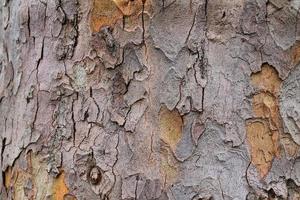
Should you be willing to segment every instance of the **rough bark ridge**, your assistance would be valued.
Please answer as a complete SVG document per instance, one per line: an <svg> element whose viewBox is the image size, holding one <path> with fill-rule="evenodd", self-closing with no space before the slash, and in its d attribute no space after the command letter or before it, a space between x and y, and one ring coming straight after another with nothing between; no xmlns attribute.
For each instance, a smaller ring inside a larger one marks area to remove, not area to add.
<svg viewBox="0 0 300 200"><path fill-rule="evenodd" d="M299 0L92 0L0 0L0 134L1 168L0 181L1 199L41 199L70 200L75 199L148 200L257 199L300 199L300 41L300 24L298 18Z"/></svg>

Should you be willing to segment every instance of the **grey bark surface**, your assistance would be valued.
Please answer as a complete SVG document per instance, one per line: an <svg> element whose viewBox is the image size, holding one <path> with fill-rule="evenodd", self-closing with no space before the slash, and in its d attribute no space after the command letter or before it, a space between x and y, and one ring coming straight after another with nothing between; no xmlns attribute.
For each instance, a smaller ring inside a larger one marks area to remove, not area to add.
<svg viewBox="0 0 300 200"><path fill-rule="evenodd" d="M300 4L298 0L70 0L0 0L0 167L0 199L49 199L158 200L193 200L218 199L229 200L282 199L295 200L300 199L300 24L298 17Z"/></svg>

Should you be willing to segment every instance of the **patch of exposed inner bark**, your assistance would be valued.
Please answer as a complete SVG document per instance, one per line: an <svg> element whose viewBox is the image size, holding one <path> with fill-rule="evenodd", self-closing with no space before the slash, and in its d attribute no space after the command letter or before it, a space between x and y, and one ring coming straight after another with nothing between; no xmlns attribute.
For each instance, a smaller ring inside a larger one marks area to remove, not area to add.
<svg viewBox="0 0 300 200"><path fill-rule="evenodd" d="M50 194L52 200L62 200L68 194L69 190L64 180L65 176L63 172L56 178L53 178L47 171L47 163L43 162L41 157L30 152L27 156L27 165L26 169L20 168L17 164L13 167L6 170L5 175L5 187L12 192L14 199L47 199Z"/></svg>
<svg viewBox="0 0 300 200"><path fill-rule="evenodd" d="M98 32L102 26L110 26L116 23L117 20L122 18L122 13L117 6L114 1L110 0L94 0L91 15L90 24L92 32Z"/></svg>
<svg viewBox="0 0 300 200"><path fill-rule="evenodd" d="M116 5L122 12L124 15L129 16L135 14L140 11L142 10L143 5L143 1L141 0L113 0L113 1Z"/></svg>
<svg viewBox="0 0 300 200"><path fill-rule="evenodd" d="M64 197L69 191L68 187L67 187L64 178L65 180L65 176L64 173L61 173L53 182L52 189L54 196L53 200L59 200L64 199Z"/></svg>
<svg viewBox="0 0 300 200"><path fill-rule="evenodd" d="M134 17L134 21L137 21L138 16L145 10L145 5L148 9L150 3L146 2L142 0L133 0L135 1L129 0L94 0L90 24L92 32L97 32L104 26L113 26L118 20L123 19L123 16L129 17L128 16Z"/></svg>
<svg viewBox="0 0 300 200"><path fill-rule="evenodd" d="M247 138L250 145L251 151L251 156L252 164L254 164L258 170L261 178L265 177L271 167L274 157L278 157L280 153L279 146L279 140L282 133L282 123L279 111L278 93L279 93L281 82L282 82L278 75L277 71L269 65L265 64L262 67L260 72L251 75L251 82L254 87L258 89L258 93L254 95L252 101L253 107L254 119L248 120L246 124Z"/></svg>
<svg viewBox="0 0 300 200"><path fill-rule="evenodd" d="M164 148L163 147L160 151L160 171L164 188L168 187L169 186L175 182L178 177L179 171L178 167L176 166L176 162L171 152L170 153L170 149Z"/></svg>
<svg viewBox="0 0 300 200"><path fill-rule="evenodd" d="M280 138L280 142L284 148L284 149L288 156L293 158L297 157L297 155L299 151L300 148L298 144L296 143L295 142L292 138L290 134L285 134L284 136Z"/></svg>
<svg viewBox="0 0 300 200"><path fill-rule="evenodd" d="M247 138L251 148L251 155L252 163L255 165L259 172L261 177L264 177L268 172L271 166L272 159L276 156L278 155L278 132L272 132L269 127L267 122L264 120L258 121L249 121L247 124Z"/></svg>
<svg viewBox="0 0 300 200"><path fill-rule="evenodd" d="M5 188L9 189L10 185L11 185L12 173L12 168L10 167L8 168L7 168L4 174L5 174L4 178L4 182Z"/></svg>
<svg viewBox="0 0 300 200"><path fill-rule="evenodd" d="M160 111L159 116L160 133L160 137L165 143L169 145L173 152L175 152L176 146L180 140L182 136L182 123L183 125L182 119L178 111L176 110L171 111L169 110L164 106L163 106Z"/></svg>
<svg viewBox="0 0 300 200"><path fill-rule="evenodd" d="M292 47L291 46L290 52L292 64L293 66L297 65L300 61L300 42L298 41L296 42L295 43Z"/></svg>
<svg viewBox="0 0 300 200"><path fill-rule="evenodd" d="M277 96L280 89L280 84L281 86L282 81L279 77L278 72L271 66L267 64L263 64L260 72L252 74L251 77L251 83L260 90L262 91L269 92L276 96Z"/></svg>
<svg viewBox="0 0 300 200"><path fill-rule="evenodd" d="M163 144L160 153L160 171L163 178L164 186L166 187L171 185L176 179L178 175L178 170L176 166L176 162L174 157L173 154L175 151L176 147L182 136L182 130L183 122L181 117L178 111L176 110L171 111L165 106L163 106L160 111L159 116L159 122L160 138L164 143L170 147L171 148L163 148L165 147Z"/></svg>

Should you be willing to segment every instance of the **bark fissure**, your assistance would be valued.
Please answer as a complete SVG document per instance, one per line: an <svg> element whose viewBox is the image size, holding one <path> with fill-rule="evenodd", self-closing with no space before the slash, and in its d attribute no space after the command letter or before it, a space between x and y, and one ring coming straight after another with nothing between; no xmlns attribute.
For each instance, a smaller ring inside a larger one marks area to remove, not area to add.
<svg viewBox="0 0 300 200"><path fill-rule="evenodd" d="M145 44L145 21L144 17L145 13L145 6L146 0L142 0L142 10L141 14L142 22L142 44Z"/></svg>

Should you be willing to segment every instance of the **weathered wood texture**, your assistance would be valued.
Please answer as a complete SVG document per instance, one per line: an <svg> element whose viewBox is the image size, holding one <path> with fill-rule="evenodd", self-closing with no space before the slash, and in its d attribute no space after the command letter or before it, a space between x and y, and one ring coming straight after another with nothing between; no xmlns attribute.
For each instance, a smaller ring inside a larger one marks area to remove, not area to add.
<svg viewBox="0 0 300 200"><path fill-rule="evenodd" d="M296 200L300 198L300 43L299 0L0 0L0 148L1 154L0 199L29 199L80 200L84 199L129 200L187 200L222 199L226 200L283 199Z"/></svg>

